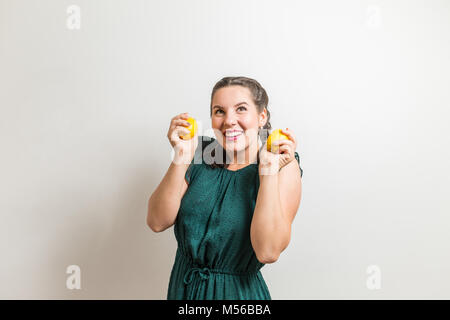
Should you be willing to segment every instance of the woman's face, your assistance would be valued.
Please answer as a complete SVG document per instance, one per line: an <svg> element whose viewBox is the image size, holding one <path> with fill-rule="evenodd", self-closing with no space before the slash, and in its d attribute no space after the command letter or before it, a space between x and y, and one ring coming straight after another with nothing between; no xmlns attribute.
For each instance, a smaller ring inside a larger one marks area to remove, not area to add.
<svg viewBox="0 0 450 320"><path fill-rule="evenodd" d="M258 113L256 105L253 102L252 95L249 89L245 87L237 85L234 85L218 89L213 96L212 104L212 127L218 141L228 153L234 151L235 154L245 150L255 143L257 148L258 128L264 126L267 114L265 108L262 114Z"/></svg>

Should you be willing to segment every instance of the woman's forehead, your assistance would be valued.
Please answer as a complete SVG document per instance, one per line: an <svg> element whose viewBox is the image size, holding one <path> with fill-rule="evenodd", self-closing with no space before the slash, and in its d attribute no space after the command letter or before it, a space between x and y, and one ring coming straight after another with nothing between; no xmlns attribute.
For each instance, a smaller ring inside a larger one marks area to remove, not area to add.
<svg viewBox="0 0 450 320"><path fill-rule="evenodd" d="M227 108L228 107L232 107L239 103L244 102L248 104L252 104L252 98L251 93L249 89L245 87L234 85L236 86L231 86L218 89L215 93L213 97L213 107L216 105Z"/></svg>

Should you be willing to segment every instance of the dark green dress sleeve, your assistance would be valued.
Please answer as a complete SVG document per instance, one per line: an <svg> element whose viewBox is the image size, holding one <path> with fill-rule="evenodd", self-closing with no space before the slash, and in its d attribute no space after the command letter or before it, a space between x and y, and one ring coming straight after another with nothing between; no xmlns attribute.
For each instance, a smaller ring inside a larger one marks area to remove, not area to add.
<svg viewBox="0 0 450 320"><path fill-rule="evenodd" d="M303 170L300 164L300 159L297 151L296 153L295 151L294 155L299 165L300 170L301 174L301 178L303 175Z"/></svg>

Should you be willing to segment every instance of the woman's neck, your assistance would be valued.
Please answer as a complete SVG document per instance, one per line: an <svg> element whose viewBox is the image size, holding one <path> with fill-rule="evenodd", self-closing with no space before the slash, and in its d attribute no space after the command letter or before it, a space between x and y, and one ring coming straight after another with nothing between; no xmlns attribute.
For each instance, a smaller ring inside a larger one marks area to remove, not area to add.
<svg viewBox="0 0 450 320"><path fill-rule="evenodd" d="M249 157L249 151L247 148L244 153L244 150L240 153L234 153L233 156L233 160L230 162L228 162L224 165L228 168L233 168L238 169L246 166L250 164L257 163L258 156L258 152L251 154Z"/></svg>

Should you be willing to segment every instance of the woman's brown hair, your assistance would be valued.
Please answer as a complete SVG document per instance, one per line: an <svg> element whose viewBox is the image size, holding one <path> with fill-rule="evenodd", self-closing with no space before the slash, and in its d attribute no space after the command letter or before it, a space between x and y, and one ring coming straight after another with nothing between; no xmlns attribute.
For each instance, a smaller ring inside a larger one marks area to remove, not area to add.
<svg viewBox="0 0 450 320"><path fill-rule="evenodd" d="M268 109L268 105L269 99L267 94L265 90L258 81L247 77L240 76L236 77L225 77L218 81L212 89L210 107L210 117L212 117L212 103L215 92L218 90L225 87L236 85L242 86L248 88L252 95L253 101L257 108L257 112L260 113L266 109L267 113L267 121L265 125L258 130L258 135L261 140L263 145L266 142L269 130L272 128L270 122L270 113ZM210 167L215 168L219 167L224 168L226 161L227 154L223 151L223 159L222 163L217 163L214 160ZM211 154L212 158L215 159L215 150L213 150ZM258 153L258 165L259 163L259 151Z"/></svg>

